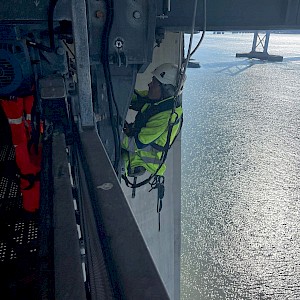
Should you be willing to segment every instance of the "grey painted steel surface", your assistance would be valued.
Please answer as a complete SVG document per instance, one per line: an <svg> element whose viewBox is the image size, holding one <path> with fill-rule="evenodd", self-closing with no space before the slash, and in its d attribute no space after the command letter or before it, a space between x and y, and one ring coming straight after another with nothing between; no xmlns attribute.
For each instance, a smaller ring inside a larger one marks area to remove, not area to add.
<svg viewBox="0 0 300 300"><path fill-rule="evenodd" d="M262 0L258 1L254 0L207 0L207 30L217 31L218 30L241 30L292 29L300 29L300 17L299 13L300 9L299 4L300 0ZM190 30L191 17L194 4L194 0L190 1L180 0L171 1L171 12L168 13L168 18L160 18L157 23L158 26L180 30ZM203 0L198 0L196 29L199 30L203 29Z"/></svg>
<svg viewBox="0 0 300 300"><path fill-rule="evenodd" d="M89 192L90 185L86 177L84 163L79 158L75 181L78 194L78 204L79 208L81 229L83 237L83 242L85 257L86 273L89 290L89 295L88 299L93 300L103 299L108 300L118 299L119 290L114 281L116 277L114 273L110 274L111 270L111 264L107 268L110 254L105 252L109 249L105 243L105 239L102 239L102 224L94 218L93 205L94 199L91 198ZM98 236L99 230L101 237Z"/></svg>
<svg viewBox="0 0 300 300"><path fill-rule="evenodd" d="M94 126L94 117L92 99L92 89L91 84L90 63L88 37L87 19L86 12L86 0L72 0L72 8L73 30L74 39L75 43L76 63L77 69L78 91L80 111L81 124L83 127L90 126Z"/></svg>
<svg viewBox="0 0 300 300"><path fill-rule="evenodd" d="M115 294L119 293L118 288L114 289L112 286L114 282L110 279L110 272L105 261L104 251L107 250L103 242L103 238L98 236L98 230L101 230L102 225L98 226L96 221L93 217L93 207L91 199L89 195L89 187L84 175L83 164L79 161L79 174L81 174L80 187L80 193L81 195L79 204L79 208L81 220L81 226L83 237L85 252L85 257L88 286L89 286L89 295L88 299L93 300L103 299L108 300L116 299Z"/></svg>
<svg viewBox="0 0 300 300"><path fill-rule="evenodd" d="M161 232L158 231L158 215L156 211L157 197L157 190L149 191L151 186L147 185L136 189L136 196L132 199L132 189L127 188L122 180L122 186L128 202L133 212L143 236L169 294L172 300L180 300L180 258L181 236L181 168L180 164L181 152L181 141L179 136L176 141L168 153L167 163L167 170L165 174L165 195L163 201L163 207L161 213ZM143 74L138 74L136 89L141 90L146 90L152 77L152 71L159 65L163 63L168 62L179 64L182 56L183 43L182 34L178 33L167 32L161 46L154 49L153 62ZM134 121L135 112L131 111L127 118L128 123ZM140 182L148 177L150 173L146 173L142 178L138 177L138 182Z"/></svg>
<svg viewBox="0 0 300 300"><path fill-rule="evenodd" d="M54 259L55 281L55 299L57 300L70 299L68 300L86 299L86 296L80 255L79 240L76 225L75 213L69 173L68 168L64 133L53 137L53 166L54 188L55 192L53 202L54 236Z"/></svg>
<svg viewBox="0 0 300 300"><path fill-rule="evenodd" d="M39 242L38 256L39 260L39 294L46 298L45 299L54 297L54 272L49 272L49 270L53 270L54 266L53 247L53 192L54 189L53 184L52 155L52 135L49 135L46 140L44 136L42 151L42 159L41 166L42 164L40 184L40 202L39 215L41 216L39 224L38 238Z"/></svg>
<svg viewBox="0 0 300 300"><path fill-rule="evenodd" d="M167 163L172 165L172 169L167 171L167 176L171 176L170 177L173 183L171 192L172 198L168 201L173 201L173 207L174 211L173 215L174 229L174 239L173 243L174 247L174 300L180 300L180 286L181 264L181 134L177 139L172 148L172 156L169 156Z"/></svg>
<svg viewBox="0 0 300 300"><path fill-rule="evenodd" d="M160 275L165 285L172 300L180 300L180 258L181 236L181 177L179 159L180 161L180 141L177 140L168 154L167 165L167 171L165 175L165 196L162 201L161 222L161 228L158 232L158 215L156 211L157 197L157 190L150 191L149 185L136 189L136 197L132 198L132 190L123 186L126 197L136 219L142 234L148 246L149 250L158 269ZM138 182L147 177L138 178Z"/></svg>
<svg viewBox="0 0 300 300"><path fill-rule="evenodd" d="M115 157L114 137L111 124L108 101L106 95L107 95L106 90L107 88L101 64L91 66L92 82L94 97L94 108L96 124L102 141L111 160L114 161ZM136 78L137 70L137 66L135 65L123 66L119 67L112 65L110 70L112 75L112 85L114 89L114 95L118 106L119 118L119 125L124 122L132 96ZM115 107L113 107L113 114L117 121L117 116ZM121 125L118 129L121 130Z"/></svg>
<svg viewBox="0 0 300 300"><path fill-rule="evenodd" d="M240 30L295 29L300 29L300 0L207 0L207 30L217 31L218 30ZM10 1L1 0L0 21L13 20L24 20L43 21L47 20L47 9L49 1L43 0L33 0L29 1L15 0L13 7ZM166 8L162 9L162 1L157 1L157 14L161 17L158 17L156 25L167 28L172 28L178 30L190 30L191 11L194 1L178 0L170 0L170 13ZM69 19L69 2L66 0L59 0L57 6L56 10L61 9L55 13L56 19ZM203 23L203 0L198 0L197 21L197 29L201 30ZM139 8L135 9L135 7L142 7L146 1L127 1L134 10L131 12L139 11ZM123 22L128 18L130 11L121 9L118 18L122 18ZM139 14L137 13L134 20L130 21L134 27L143 22L138 18ZM119 6L124 7L125 0L115 1L115 9ZM101 1L95 1L87 0L87 3L95 7L96 3ZM167 16L163 15L163 9ZM102 6L99 4L99 10ZM61 7L64 8L62 13ZM143 12L140 16L143 16Z"/></svg>
<svg viewBox="0 0 300 300"><path fill-rule="evenodd" d="M144 65L143 70L147 67L151 61L152 57L153 47L155 35L156 17L156 0L150 0L146 1L142 0L114 0L114 20L109 39L109 53L118 56L123 54L125 55L127 64ZM115 65L119 65L116 61Z"/></svg>
<svg viewBox="0 0 300 300"><path fill-rule="evenodd" d="M134 216L129 206L122 190L120 184L98 135L95 130L90 129L80 133L80 137L87 164L86 176L91 175L87 178L92 188L88 189L91 197L96 202L93 204L99 208L96 212L94 209L95 218L102 220L102 229L101 234L103 234L109 247L110 253L117 275L121 292L124 299L134 300L147 299L151 300L156 299L162 300L170 298L162 281L137 224Z"/></svg>

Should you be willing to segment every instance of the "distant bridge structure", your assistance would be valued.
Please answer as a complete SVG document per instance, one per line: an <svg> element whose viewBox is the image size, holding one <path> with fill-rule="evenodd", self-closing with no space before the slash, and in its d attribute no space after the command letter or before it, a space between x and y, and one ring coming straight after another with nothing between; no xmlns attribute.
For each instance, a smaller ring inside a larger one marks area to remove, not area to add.
<svg viewBox="0 0 300 300"><path fill-rule="evenodd" d="M255 31L254 34L252 46L252 50L248 53L236 53L236 57L244 57L270 61L277 61L281 62L283 59L283 57L279 55L272 55L268 53L268 48L270 35L270 31L266 31L265 35L261 35L258 31ZM263 51L258 51L259 47Z"/></svg>

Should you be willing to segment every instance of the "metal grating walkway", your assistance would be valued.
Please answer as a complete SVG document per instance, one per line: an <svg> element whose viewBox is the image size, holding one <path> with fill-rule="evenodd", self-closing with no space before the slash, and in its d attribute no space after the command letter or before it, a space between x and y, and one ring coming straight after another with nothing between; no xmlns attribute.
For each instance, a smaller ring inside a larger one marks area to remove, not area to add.
<svg viewBox="0 0 300 300"><path fill-rule="evenodd" d="M22 205L22 200L18 183L19 179L15 162L15 156L14 147L10 145L0 145L0 289L2 295L6 295L6 299L28 299L33 300L38 299L37 292L37 283L38 275L37 271L38 237L38 223L37 214L29 214L24 211Z"/></svg>

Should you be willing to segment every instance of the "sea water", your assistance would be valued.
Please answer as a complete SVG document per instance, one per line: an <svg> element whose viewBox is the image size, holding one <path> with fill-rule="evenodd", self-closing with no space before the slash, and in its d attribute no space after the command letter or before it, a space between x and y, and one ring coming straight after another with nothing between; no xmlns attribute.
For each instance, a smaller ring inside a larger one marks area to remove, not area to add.
<svg viewBox="0 0 300 300"><path fill-rule="evenodd" d="M287 299L300 300L300 96L300 35L292 34L271 34L268 53L284 56L283 62L268 62L235 57L236 53L250 52L252 46L253 34L247 33L240 34L228 32L221 34L215 34L208 32L193 58L200 63L201 68L187 70L188 79L185 86L183 103L184 113L184 123L182 131L182 244L181 277L181 299L195 300L218 299ZM197 34L194 39L194 46L199 39Z"/></svg>

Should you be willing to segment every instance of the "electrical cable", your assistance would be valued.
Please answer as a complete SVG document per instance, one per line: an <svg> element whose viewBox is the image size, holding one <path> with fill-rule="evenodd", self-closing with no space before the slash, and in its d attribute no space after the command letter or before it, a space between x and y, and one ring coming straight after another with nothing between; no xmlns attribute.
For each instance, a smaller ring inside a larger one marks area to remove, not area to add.
<svg viewBox="0 0 300 300"><path fill-rule="evenodd" d="M188 62L190 58L191 54L191 50L192 44L195 28L195 22L196 18L197 6L198 0L195 0L194 4L194 8L192 21L191 32L190 37L188 50L186 59L184 59L182 66L178 75L179 77L176 94L174 95L178 96L181 87L182 81L186 72Z"/></svg>
<svg viewBox="0 0 300 300"><path fill-rule="evenodd" d="M190 56L191 57L196 51L199 47L203 40L206 32L206 23L207 25L206 18L206 14L207 16L206 9L207 11L206 4L206 0L203 0L203 29L201 37L198 43L191 53Z"/></svg>
<svg viewBox="0 0 300 300"><path fill-rule="evenodd" d="M107 86L107 94L109 106L110 119L113 132L114 140L115 155L114 168L117 173L120 158L120 147L121 143L120 138L120 133L118 127L119 118L120 118L118 107L114 95L109 64L109 59L108 55L109 51L109 37L112 26L114 16L113 13L114 8L112 0L107 0L106 3L107 13L107 17L106 19L102 37L101 54L101 61L103 66L104 74ZM114 123L113 108L113 103L116 110L117 117L117 121Z"/></svg>
<svg viewBox="0 0 300 300"><path fill-rule="evenodd" d="M202 31L202 34L200 39L198 43L195 47L191 53L190 57L192 57L192 56L196 51L199 47L202 42L205 35L205 32L207 31Z"/></svg>

